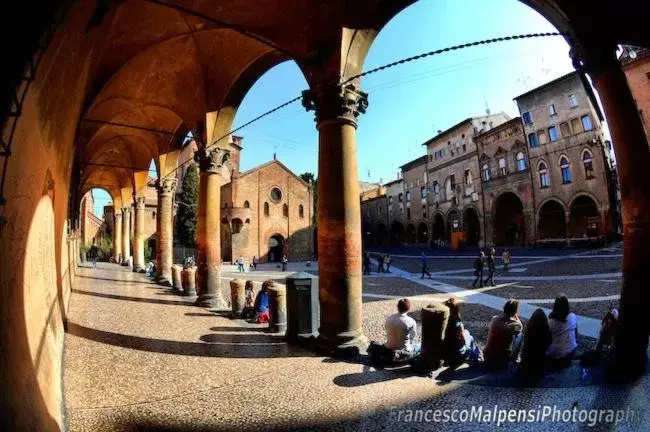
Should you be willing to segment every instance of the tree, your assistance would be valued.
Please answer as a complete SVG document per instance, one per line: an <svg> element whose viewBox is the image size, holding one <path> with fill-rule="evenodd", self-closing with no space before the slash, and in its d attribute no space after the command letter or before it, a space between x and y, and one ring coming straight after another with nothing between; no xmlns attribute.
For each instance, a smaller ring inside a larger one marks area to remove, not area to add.
<svg viewBox="0 0 650 432"><path fill-rule="evenodd" d="M312 186L313 195L314 215L316 214L317 210L318 196L318 192L317 187L318 181L313 173L309 172L304 172L298 176L304 181L311 184ZM314 217L314 221L316 220Z"/></svg>
<svg viewBox="0 0 650 432"><path fill-rule="evenodd" d="M179 243L188 247L194 247L196 242L197 213L199 196L199 183L198 170L193 162L188 168L183 179L181 193L178 203L178 211L176 217L176 237Z"/></svg>

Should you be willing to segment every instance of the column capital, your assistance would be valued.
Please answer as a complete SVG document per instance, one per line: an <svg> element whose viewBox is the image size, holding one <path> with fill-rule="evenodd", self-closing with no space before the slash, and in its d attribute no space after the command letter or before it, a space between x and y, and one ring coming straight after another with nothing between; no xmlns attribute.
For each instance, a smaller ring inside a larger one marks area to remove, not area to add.
<svg viewBox="0 0 650 432"><path fill-rule="evenodd" d="M228 166L230 159L230 150L219 147L213 147L211 148L200 148L194 155L194 159L198 164L201 172L204 172L221 174L224 167Z"/></svg>
<svg viewBox="0 0 650 432"><path fill-rule="evenodd" d="M573 62L573 65L576 70L588 73L595 79L598 75L613 68L620 68L620 63L616 56L617 45L613 43L600 43L594 42L572 47L569 54Z"/></svg>
<svg viewBox="0 0 650 432"><path fill-rule="evenodd" d="M302 92L302 105L308 111L315 110L315 119L317 123L330 120L341 120L351 123L355 128L357 125L357 117L366 112L368 105L368 94L359 90L352 84L346 85L330 85L319 87L314 90L306 90Z"/></svg>
<svg viewBox="0 0 650 432"><path fill-rule="evenodd" d="M122 215L125 216L130 215L131 209L130 207L125 207L123 208L122 209Z"/></svg>
<svg viewBox="0 0 650 432"><path fill-rule="evenodd" d="M163 178L162 181L158 180L157 185L158 192L160 196L169 196L173 195L177 186L177 178Z"/></svg>
<svg viewBox="0 0 650 432"><path fill-rule="evenodd" d="M136 197L134 206L135 208L140 210L145 208L146 198L147 197Z"/></svg>

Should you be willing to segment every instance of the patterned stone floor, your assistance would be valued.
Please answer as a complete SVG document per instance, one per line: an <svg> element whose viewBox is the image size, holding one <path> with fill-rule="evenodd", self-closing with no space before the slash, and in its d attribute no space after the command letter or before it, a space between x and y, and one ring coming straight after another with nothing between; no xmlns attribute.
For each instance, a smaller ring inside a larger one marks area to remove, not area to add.
<svg viewBox="0 0 650 432"><path fill-rule="evenodd" d="M317 356L305 350L288 346L259 327L231 320L192 305L189 301L151 283L144 277L117 266L100 264L98 269L81 269L71 300L64 363L64 378L67 422L70 431L121 431L144 430L164 431L279 430L444 430L461 431L497 429L497 422L485 418L486 410L541 410L604 409L621 410L628 415L616 425L606 423L606 414L595 427L587 427L588 420L575 422L517 422L500 425L499 430L649 430L650 417L641 411L650 403L650 380L646 376L633 386L615 387L592 385L590 380L581 380L579 369L568 369L565 382L575 383L569 388L550 381L543 388L523 389L512 386L507 377L463 370L453 374L442 372L432 378L413 376L403 371L378 370L359 363L350 363ZM383 321L394 309L395 299L365 297L364 302L364 330L370 339L383 340ZM420 294L422 287L402 278L366 277L364 292L382 295ZM463 311L469 329L480 340L484 340L486 323L495 311L483 305L464 304ZM477 412L480 407L483 421L462 422L464 410ZM458 410L456 420L433 417L435 410ZM416 308L425 304L427 300L416 300Z"/></svg>

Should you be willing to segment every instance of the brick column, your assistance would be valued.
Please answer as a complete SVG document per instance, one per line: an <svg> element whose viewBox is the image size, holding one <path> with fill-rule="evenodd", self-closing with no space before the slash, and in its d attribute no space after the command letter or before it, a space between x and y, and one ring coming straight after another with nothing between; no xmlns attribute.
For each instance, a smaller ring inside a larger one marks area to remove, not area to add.
<svg viewBox="0 0 650 432"><path fill-rule="evenodd" d="M130 226L131 222L131 207L122 208L122 265L127 266L128 264L128 260L131 256L130 247L130 234L131 230Z"/></svg>
<svg viewBox="0 0 650 432"><path fill-rule="evenodd" d="M114 209L114 215L113 238L113 247L114 257L115 263L121 263L122 255L122 214L120 213L120 209Z"/></svg>
<svg viewBox="0 0 650 432"><path fill-rule="evenodd" d="M133 271L143 273L145 272L144 241L144 226L145 204L145 197L137 197L134 207L134 233L133 246L134 260Z"/></svg>
<svg viewBox="0 0 650 432"><path fill-rule="evenodd" d="M176 188L177 182L176 178L165 178L159 183L158 190L158 210L157 221L158 233L157 256L159 260L157 265L158 269L158 282L165 285L170 285L172 281L173 249L173 198Z"/></svg>
<svg viewBox="0 0 650 432"><path fill-rule="evenodd" d="M220 224L220 201L222 170L225 169L230 157L230 151L217 147L209 149L202 149L196 152L195 159L200 169L200 182L197 235L197 292L198 296L196 304L200 306L226 310L227 306L221 288L221 247Z"/></svg>
<svg viewBox="0 0 650 432"><path fill-rule="evenodd" d="M331 86L303 92L303 105L308 110L315 110L319 134L318 191L318 232L320 323L318 341L320 347L338 354L354 354L366 347L367 341L362 331L362 233L356 152L356 140L357 116L365 111L368 103L366 94L355 89L351 84L346 87Z"/></svg>
<svg viewBox="0 0 650 432"><path fill-rule="evenodd" d="M581 60L586 60L584 66L589 73L600 96L607 119L615 152L620 186L624 245L622 267L623 272L620 306L620 323L616 337L613 355L607 365L608 376L612 379L626 381L636 379L645 371L647 360L648 337L650 332L650 322L647 318L647 305L650 301L650 295L647 285L647 272L650 267L650 255L647 250L650 243L650 179L646 173L650 164L650 152L643 125L624 73L615 57L615 44L610 45L609 51L600 43Z"/></svg>

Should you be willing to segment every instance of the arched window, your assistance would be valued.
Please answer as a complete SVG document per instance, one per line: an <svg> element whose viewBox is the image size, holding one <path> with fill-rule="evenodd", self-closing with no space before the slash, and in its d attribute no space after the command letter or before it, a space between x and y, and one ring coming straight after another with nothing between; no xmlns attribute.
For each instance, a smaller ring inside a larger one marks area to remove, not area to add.
<svg viewBox="0 0 650 432"><path fill-rule="evenodd" d="M284 204L283 207L283 215L284 217L288 217L289 215L289 209L287 204Z"/></svg>
<svg viewBox="0 0 650 432"><path fill-rule="evenodd" d="M591 179L595 177L594 175L593 162L592 154L587 150L585 150L582 155L585 172L585 176L587 179Z"/></svg>
<svg viewBox="0 0 650 432"><path fill-rule="evenodd" d="M224 205L224 209L225 207L227 210L228 206L228 204L227 201Z"/></svg>
<svg viewBox="0 0 650 432"><path fill-rule="evenodd" d="M506 176L507 174L507 166L506 159L504 158L500 158L498 161L498 172L499 176Z"/></svg>
<svg viewBox="0 0 650 432"><path fill-rule="evenodd" d="M155 219L156 217L156 211L153 211L152 214L152 219Z"/></svg>
<svg viewBox="0 0 650 432"><path fill-rule="evenodd" d="M245 209L246 208L250 208L250 204L249 201L246 200L243 205Z"/></svg>
<svg viewBox="0 0 650 432"><path fill-rule="evenodd" d="M471 171L472 170L467 169L465 172L464 178L465 180L465 184L467 187L471 187L473 184L473 177Z"/></svg>
<svg viewBox="0 0 650 432"><path fill-rule="evenodd" d="M540 187L542 188L546 188L550 186L550 178L548 172L547 166L544 162L540 162L538 167L540 182Z"/></svg>
<svg viewBox="0 0 650 432"><path fill-rule="evenodd" d="M482 176L484 181L489 181L491 178L491 172L488 164L487 163L482 166Z"/></svg>
<svg viewBox="0 0 650 432"><path fill-rule="evenodd" d="M572 182L572 177L569 162L567 158L563 156L560 160L560 165L562 176L562 177L563 184L567 184Z"/></svg>
<svg viewBox="0 0 650 432"><path fill-rule="evenodd" d="M517 171L522 171L526 169L527 167L525 156L523 152L519 152L516 156L516 161Z"/></svg>
<svg viewBox="0 0 650 432"><path fill-rule="evenodd" d="M265 202L264 205L264 214L265 216L269 216L269 206L268 202Z"/></svg>
<svg viewBox="0 0 650 432"><path fill-rule="evenodd" d="M300 204L298 209L299 211L299 217L302 218L304 217L304 208L302 204Z"/></svg>

